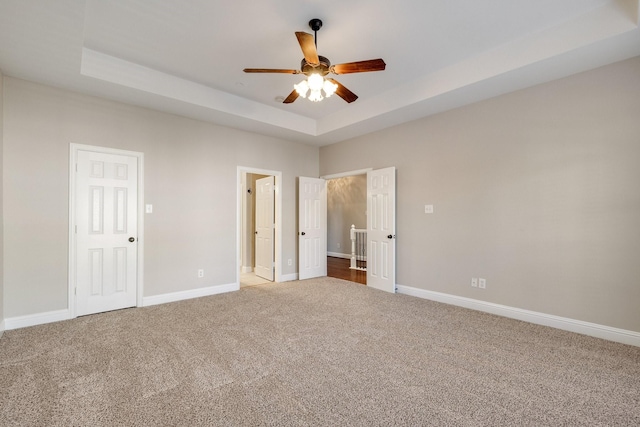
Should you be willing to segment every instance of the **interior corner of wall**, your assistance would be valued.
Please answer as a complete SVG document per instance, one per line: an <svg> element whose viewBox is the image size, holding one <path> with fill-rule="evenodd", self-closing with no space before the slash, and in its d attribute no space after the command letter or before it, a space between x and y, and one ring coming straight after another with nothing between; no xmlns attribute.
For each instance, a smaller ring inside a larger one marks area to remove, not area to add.
<svg viewBox="0 0 640 427"><path fill-rule="evenodd" d="M632 21L637 27L640 23L640 0L617 0L617 6L627 14Z"/></svg>

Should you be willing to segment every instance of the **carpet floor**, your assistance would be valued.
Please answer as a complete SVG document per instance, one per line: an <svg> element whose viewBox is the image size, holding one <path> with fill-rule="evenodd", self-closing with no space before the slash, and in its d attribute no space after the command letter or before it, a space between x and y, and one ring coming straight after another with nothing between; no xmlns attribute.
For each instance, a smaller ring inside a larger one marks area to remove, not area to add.
<svg viewBox="0 0 640 427"><path fill-rule="evenodd" d="M6 332L0 340L0 426L267 426L441 426L574 426L640 426L640 348L611 342L402 295L392 295L338 279L322 278L304 281L248 287L236 292L144 308L122 310Z"/></svg>

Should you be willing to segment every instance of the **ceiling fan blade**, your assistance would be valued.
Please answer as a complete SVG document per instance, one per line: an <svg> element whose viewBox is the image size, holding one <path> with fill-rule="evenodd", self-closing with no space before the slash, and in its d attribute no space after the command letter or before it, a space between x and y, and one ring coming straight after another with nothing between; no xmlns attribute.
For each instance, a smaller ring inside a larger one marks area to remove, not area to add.
<svg viewBox="0 0 640 427"><path fill-rule="evenodd" d="M347 102L349 103L353 102L358 99L358 96L352 92L336 80L331 78L327 78L327 80L337 85L338 87L335 93Z"/></svg>
<svg viewBox="0 0 640 427"><path fill-rule="evenodd" d="M303 53L305 59L309 64L314 65L318 65L320 61L318 56L316 47L313 35L307 33L301 32L297 32L295 33Z"/></svg>
<svg viewBox="0 0 640 427"><path fill-rule="evenodd" d="M243 71L247 73L278 73L293 74L297 74L301 72L299 70L285 69L272 69L250 68L245 68Z"/></svg>
<svg viewBox="0 0 640 427"><path fill-rule="evenodd" d="M385 70L386 66L385 62L381 59L374 59L370 60L353 62L334 65L331 67L331 71L336 74L344 74L366 72L376 71L380 71Z"/></svg>
<svg viewBox="0 0 640 427"><path fill-rule="evenodd" d="M293 103L299 96L298 92L294 89L287 97L283 102L285 104Z"/></svg>

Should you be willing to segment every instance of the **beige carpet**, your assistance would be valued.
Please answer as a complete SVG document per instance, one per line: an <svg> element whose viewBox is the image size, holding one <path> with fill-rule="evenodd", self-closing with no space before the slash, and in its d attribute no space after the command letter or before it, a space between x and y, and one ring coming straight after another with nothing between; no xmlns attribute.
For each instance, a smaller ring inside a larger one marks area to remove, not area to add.
<svg viewBox="0 0 640 427"><path fill-rule="evenodd" d="M237 292L141 309L131 309L80 318L69 321L6 332L0 340L0 426L101 426L122 425L307 426L458 425L462 426L583 425L640 426L640 348L610 342L401 295L392 295L337 279L322 279L247 287Z"/></svg>

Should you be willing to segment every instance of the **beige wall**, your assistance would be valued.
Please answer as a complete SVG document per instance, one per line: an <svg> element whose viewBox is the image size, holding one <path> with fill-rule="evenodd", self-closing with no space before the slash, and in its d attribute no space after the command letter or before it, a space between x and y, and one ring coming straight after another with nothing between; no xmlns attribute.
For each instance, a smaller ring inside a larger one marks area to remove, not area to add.
<svg viewBox="0 0 640 427"><path fill-rule="evenodd" d="M328 230L327 243L327 251L340 254L351 254L350 228L353 223L358 228L366 228L366 175L356 175L328 180L327 185L327 204L328 208L327 217L327 226Z"/></svg>
<svg viewBox="0 0 640 427"><path fill-rule="evenodd" d="M397 284L460 296L640 332L640 76L640 57L632 59L340 143L320 149L320 170L323 175L364 168L397 166ZM470 286L471 277L487 278L487 290L481 290ZM434 204L435 214L424 214L424 204Z"/></svg>
<svg viewBox="0 0 640 427"><path fill-rule="evenodd" d="M237 201L237 166L282 171L283 217L283 259L293 258L293 266L283 265L283 274L294 274L296 270L296 176L318 176L318 148L303 145L52 88L5 76L4 97L4 167L5 274L4 290L6 318L67 308L68 222L68 183L69 143L78 143L143 152L145 157L145 203L153 204L153 214L145 214L145 296L149 296L235 282L237 259L236 211ZM198 279L196 271L201 268L205 270L205 279Z"/></svg>

